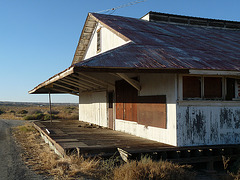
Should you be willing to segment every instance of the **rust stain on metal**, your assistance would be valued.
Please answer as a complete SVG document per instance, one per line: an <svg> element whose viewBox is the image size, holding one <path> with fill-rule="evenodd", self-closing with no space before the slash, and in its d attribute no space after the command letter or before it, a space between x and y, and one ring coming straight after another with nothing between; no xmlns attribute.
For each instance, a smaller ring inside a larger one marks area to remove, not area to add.
<svg viewBox="0 0 240 180"><path fill-rule="evenodd" d="M127 37L132 41L128 44L76 64L76 66L95 67L117 67L140 68L165 68L188 69L201 69L224 70L240 70L240 30L238 30L190 26L157 22L159 23L148 22L133 18L99 14L92 13L92 15L101 22Z"/></svg>

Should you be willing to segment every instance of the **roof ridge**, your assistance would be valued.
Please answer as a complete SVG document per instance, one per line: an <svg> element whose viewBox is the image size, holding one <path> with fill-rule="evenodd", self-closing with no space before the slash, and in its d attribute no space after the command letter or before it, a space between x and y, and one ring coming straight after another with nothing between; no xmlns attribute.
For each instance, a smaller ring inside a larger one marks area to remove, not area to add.
<svg viewBox="0 0 240 180"><path fill-rule="evenodd" d="M150 12L143 16L142 18L148 15L149 15L149 21L163 22L172 23L185 24L194 26L198 25L199 26L213 27L217 28L236 29L240 29L240 22L238 21L224 20L220 19L208 18L196 17L192 16L180 15L166 13L156 12L150 11Z"/></svg>

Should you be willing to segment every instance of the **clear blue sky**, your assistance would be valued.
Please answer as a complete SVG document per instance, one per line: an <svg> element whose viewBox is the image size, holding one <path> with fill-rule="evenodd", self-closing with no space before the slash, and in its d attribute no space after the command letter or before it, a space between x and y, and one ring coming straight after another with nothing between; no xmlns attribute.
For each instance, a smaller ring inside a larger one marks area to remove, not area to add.
<svg viewBox="0 0 240 180"><path fill-rule="evenodd" d="M48 95L29 95L27 92L37 85L70 66L80 35L83 26L88 12L96 12L132 2L133 0L0 0L0 101L48 102ZM116 10L113 14L118 15L140 18L148 12L152 11L209 18L232 20L240 21L240 0L197 0L147 0L147 1L128 7ZM78 98L71 95L53 95L53 102L78 102Z"/></svg>

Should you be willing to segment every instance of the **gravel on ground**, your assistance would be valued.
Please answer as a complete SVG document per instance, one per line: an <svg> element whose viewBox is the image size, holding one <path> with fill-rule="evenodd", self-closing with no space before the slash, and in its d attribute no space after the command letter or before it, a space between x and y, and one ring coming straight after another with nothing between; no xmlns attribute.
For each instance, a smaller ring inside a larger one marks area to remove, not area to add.
<svg viewBox="0 0 240 180"><path fill-rule="evenodd" d="M11 128L17 126L23 125L26 122L22 120L0 120L0 180L14 180L18 179L19 180L39 180L48 179L48 178L44 176L38 175L27 167L22 160L20 154L21 154L21 150L14 140L11 133Z"/></svg>

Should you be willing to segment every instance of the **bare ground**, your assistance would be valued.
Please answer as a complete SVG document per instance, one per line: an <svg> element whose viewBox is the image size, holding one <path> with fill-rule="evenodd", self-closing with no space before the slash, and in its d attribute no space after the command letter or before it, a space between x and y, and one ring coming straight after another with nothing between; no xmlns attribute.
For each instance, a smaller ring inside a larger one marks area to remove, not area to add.
<svg viewBox="0 0 240 180"><path fill-rule="evenodd" d="M25 121L17 120L0 120L0 180L13 180L17 179L32 180L32 179L36 180L49 179L43 176L39 175L38 175L27 167L22 160L20 155L21 151L20 149L15 142L11 135L11 127L22 125L26 122Z"/></svg>

